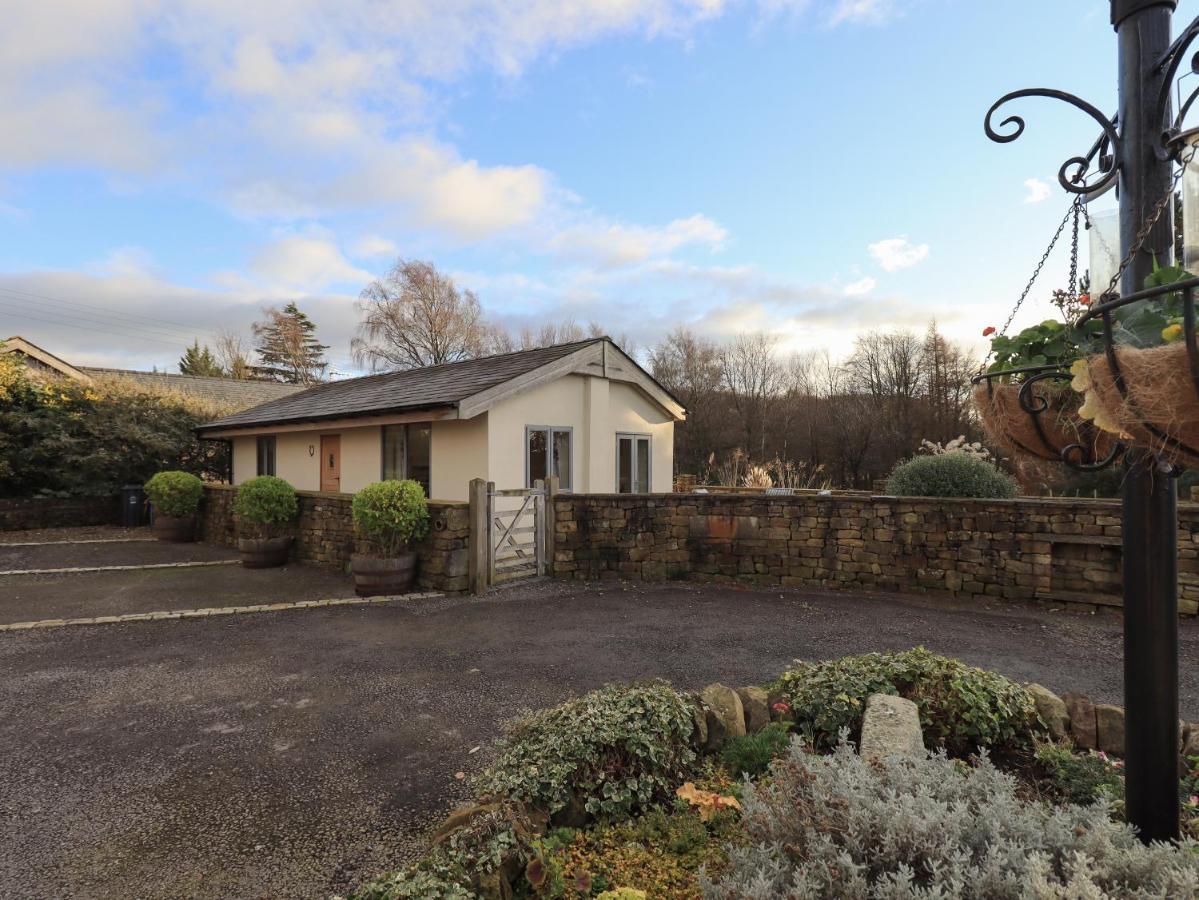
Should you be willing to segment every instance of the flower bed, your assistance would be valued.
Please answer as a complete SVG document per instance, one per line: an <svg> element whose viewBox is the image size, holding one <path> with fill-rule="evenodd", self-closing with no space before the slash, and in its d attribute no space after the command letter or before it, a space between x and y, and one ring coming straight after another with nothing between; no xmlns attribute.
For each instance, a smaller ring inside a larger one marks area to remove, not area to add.
<svg viewBox="0 0 1199 900"><path fill-rule="evenodd" d="M680 694L664 682L611 686L519 720L510 731L494 763L475 779L478 802L453 813L435 833L428 853L415 864L360 888L356 900L416 898L697 898L846 897L1199 896L1199 848L1188 838L1181 847L1142 845L1122 820L1122 764L1104 752L1081 751L1059 738L1071 728L1063 701L1035 685L1031 689L918 648L904 653L871 654L792 668L769 686L734 689L712 684L698 695ZM900 696L927 750L863 760L853 750L868 695ZM1199 759L1180 782L1188 833L1199 832ZM1071 699L1081 733L1096 707Z"/></svg>

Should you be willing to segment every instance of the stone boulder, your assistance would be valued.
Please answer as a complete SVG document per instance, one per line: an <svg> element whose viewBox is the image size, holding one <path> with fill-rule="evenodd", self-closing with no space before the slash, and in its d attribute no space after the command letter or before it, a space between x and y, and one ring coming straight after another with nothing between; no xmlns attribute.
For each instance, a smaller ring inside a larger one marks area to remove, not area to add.
<svg viewBox="0 0 1199 900"><path fill-rule="evenodd" d="M707 723L708 737L706 749L710 751L718 750L731 738L746 735L744 707L736 691L722 684L714 683L704 688L699 695L707 710Z"/></svg>
<svg viewBox="0 0 1199 900"><path fill-rule="evenodd" d="M1070 716L1064 701L1051 691L1039 684L1033 683L1025 687L1033 700L1038 714L1048 729L1050 735L1057 741L1066 739L1070 734Z"/></svg>
<svg viewBox="0 0 1199 900"><path fill-rule="evenodd" d="M864 715L859 751L861 756L868 759L879 760L891 757L923 758L925 751L917 705L909 700L888 694L873 694L868 697Z"/></svg>
<svg viewBox="0 0 1199 900"><path fill-rule="evenodd" d="M1097 748L1107 754L1123 757L1125 750L1125 732L1124 711L1122 707L1106 704L1099 704L1094 707L1096 719L1096 740Z"/></svg>
<svg viewBox="0 0 1199 900"><path fill-rule="evenodd" d="M691 742L693 747L698 750L703 750L706 746L708 739L707 712L701 700L696 695L689 695L688 699L691 709L694 727Z"/></svg>
<svg viewBox="0 0 1199 900"><path fill-rule="evenodd" d="M757 733L770 724L771 719L768 694L763 688L753 686L749 686L736 690L742 703L747 733Z"/></svg>
<svg viewBox="0 0 1199 900"><path fill-rule="evenodd" d="M1086 696L1073 692L1065 692L1061 698L1065 704L1070 720L1070 729L1075 745L1081 750L1094 750L1098 748L1095 706Z"/></svg>

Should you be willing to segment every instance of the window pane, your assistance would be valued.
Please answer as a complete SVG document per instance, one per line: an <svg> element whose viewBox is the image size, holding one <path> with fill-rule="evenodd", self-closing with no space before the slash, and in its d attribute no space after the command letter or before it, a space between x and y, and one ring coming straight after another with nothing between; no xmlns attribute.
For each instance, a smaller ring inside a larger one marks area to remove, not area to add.
<svg viewBox="0 0 1199 900"><path fill-rule="evenodd" d="M650 493L650 442L648 438L637 438L636 443L637 456L636 465L636 493Z"/></svg>
<svg viewBox="0 0 1199 900"><path fill-rule="evenodd" d="M571 431L553 431L553 453L554 473L559 477L559 489L570 489L571 483Z"/></svg>
<svg viewBox="0 0 1199 900"><path fill-rule="evenodd" d="M381 476L384 480L401 479L405 477L404 463L405 425L389 425L383 427L382 458L382 469Z"/></svg>
<svg viewBox="0 0 1199 900"><path fill-rule="evenodd" d="M529 430L528 435L527 460L528 464L528 487L532 487L536 480L545 478L547 474L547 432L543 430Z"/></svg>
<svg viewBox="0 0 1199 900"><path fill-rule="evenodd" d="M633 467L632 438L618 437L617 485L617 490L621 493L632 493L632 471Z"/></svg>
<svg viewBox="0 0 1199 900"><path fill-rule="evenodd" d="M275 438L271 436L259 436L257 440L257 475L275 475Z"/></svg>
<svg viewBox="0 0 1199 900"><path fill-rule="evenodd" d="M413 424L407 426L406 437L406 478L420 482L427 496L430 492L431 425L425 424Z"/></svg>

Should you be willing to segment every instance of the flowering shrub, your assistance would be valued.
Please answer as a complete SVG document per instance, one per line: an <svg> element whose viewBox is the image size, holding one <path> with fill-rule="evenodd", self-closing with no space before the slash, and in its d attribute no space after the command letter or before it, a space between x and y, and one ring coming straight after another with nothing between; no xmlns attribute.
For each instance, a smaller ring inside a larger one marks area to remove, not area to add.
<svg viewBox="0 0 1199 900"><path fill-rule="evenodd" d="M812 665L803 665L782 674L774 686L790 705L796 728L819 748L832 748L844 728L853 736L859 734L867 697L874 693L894 694L911 700L917 704L926 744L945 748L952 755L963 756L982 748L1010 750L1030 745L1033 731L1039 724L1032 699L1025 689L998 674L968 666L962 662L918 648L907 651L846 657Z"/></svg>
<svg viewBox="0 0 1199 900"><path fill-rule="evenodd" d="M1035 754L1035 761L1042 767L1053 791L1067 802L1078 804L1088 804L1104 798L1113 804L1122 803L1124 791L1122 761L1110 759L1105 753L1092 751L1084 754L1075 753L1070 746L1053 743L1039 745Z"/></svg>
<svg viewBox="0 0 1199 900"><path fill-rule="evenodd" d="M1055 806L1020 799L1015 779L997 770L984 758L971 768L944 756L871 764L842 742L831 756L812 755L798 745L772 767L770 780L746 788L742 801L749 846L731 848L729 868L718 877L701 879L705 900L768 900L772 898L998 898L1053 897L1103 898L1195 897L1199 892L1199 847L1189 838L1177 846L1161 843L1142 845L1129 826L1111 821L1105 800L1089 806Z"/></svg>
<svg viewBox="0 0 1199 900"><path fill-rule="evenodd" d="M961 453L990 462L993 458L989 450L979 442L968 442L963 434L943 444L923 439L918 453L930 456L939 456L951 453Z"/></svg>
<svg viewBox="0 0 1199 900"><path fill-rule="evenodd" d="M978 456L960 452L954 452L931 456L917 456L898 464L892 472L887 483L887 492L896 496L988 498L1010 498L1017 495L1020 487L1013 478Z"/></svg>
<svg viewBox="0 0 1199 900"><path fill-rule="evenodd" d="M417 481L386 480L369 484L354 495L352 502L352 517L359 532L373 540L385 557L395 557L412 542L424 536L428 528L429 515L424 490Z"/></svg>
<svg viewBox="0 0 1199 900"><path fill-rule="evenodd" d="M610 685L550 709L530 713L513 725L496 762L479 777L477 785L482 796L505 797L523 801L554 815L572 806L592 817L608 818L633 814L672 798L674 790L689 774L697 757L689 744L694 728L692 705L663 681L636 685Z"/></svg>
<svg viewBox="0 0 1199 900"><path fill-rule="evenodd" d="M147 495L159 514L171 517L181 517L193 515L198 509L203 496L203 482L197 476L181 471L163 471L151 477L144 487Z"/></svg>

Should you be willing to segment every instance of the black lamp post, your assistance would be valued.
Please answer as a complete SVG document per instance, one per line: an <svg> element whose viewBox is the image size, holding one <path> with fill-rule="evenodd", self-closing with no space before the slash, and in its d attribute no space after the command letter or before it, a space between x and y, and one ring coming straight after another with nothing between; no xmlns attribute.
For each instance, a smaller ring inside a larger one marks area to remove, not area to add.
<svg viewBox="0 0 1199 900"><path fill-rule="evenodd" d="M1195 300L1199 277L1142 291L1156 259L1163 267L1173 260L1173 216L1174 166L1183 161L1182 119L1199 96L1198 88L1181 104L1178 120L1173 119L1171 98L1175 77L1192 42L1199 36L1199 18L1171 43L1171 22L1178 0L1111 0L1111 22L1116 31L1119 55L1119 108L1111 119L1086 102L1065 92L1037 88L1013 92L1000 99L986 115L987 135L1000 143L1017 139L1025 129L1022 117L1009 115L996 130L991 121L998 108L1014 99L1033 96L1062 100L1093 117L1103 131L1088 154L1070 159L1059 169L1059 183L1069 192L1090 199L1116 185L1119 197L1122 267L1119 295L1104 293L1081 321L1102 320L1107 358L1122 394L1128 398L1113 335L1116 310L1144 300L1161 300L1170 292L1183 298L1188 359L1195 388L1199 393L1199 349L1197 345ZM1194 460L1199 452L1147 423L1144 430L1173 455L1133 447L1098 461L1086 457L1079 444L1062 451L1062 461L1081 469L1097 469L1122 456L1126 474L1123 490L1123 572L1126 805L1128 818L1145 842L1179 838L1178 604L1177 591L1178 532L1175 469L1171 456ZM1039 378L1062 378L1061 370L1027 375L1020 405L1034 418L1045 411L1045 405L1034 402L1029 390ZM1199 73L1199 56L1190 59L1190 69Z"/></svg>

